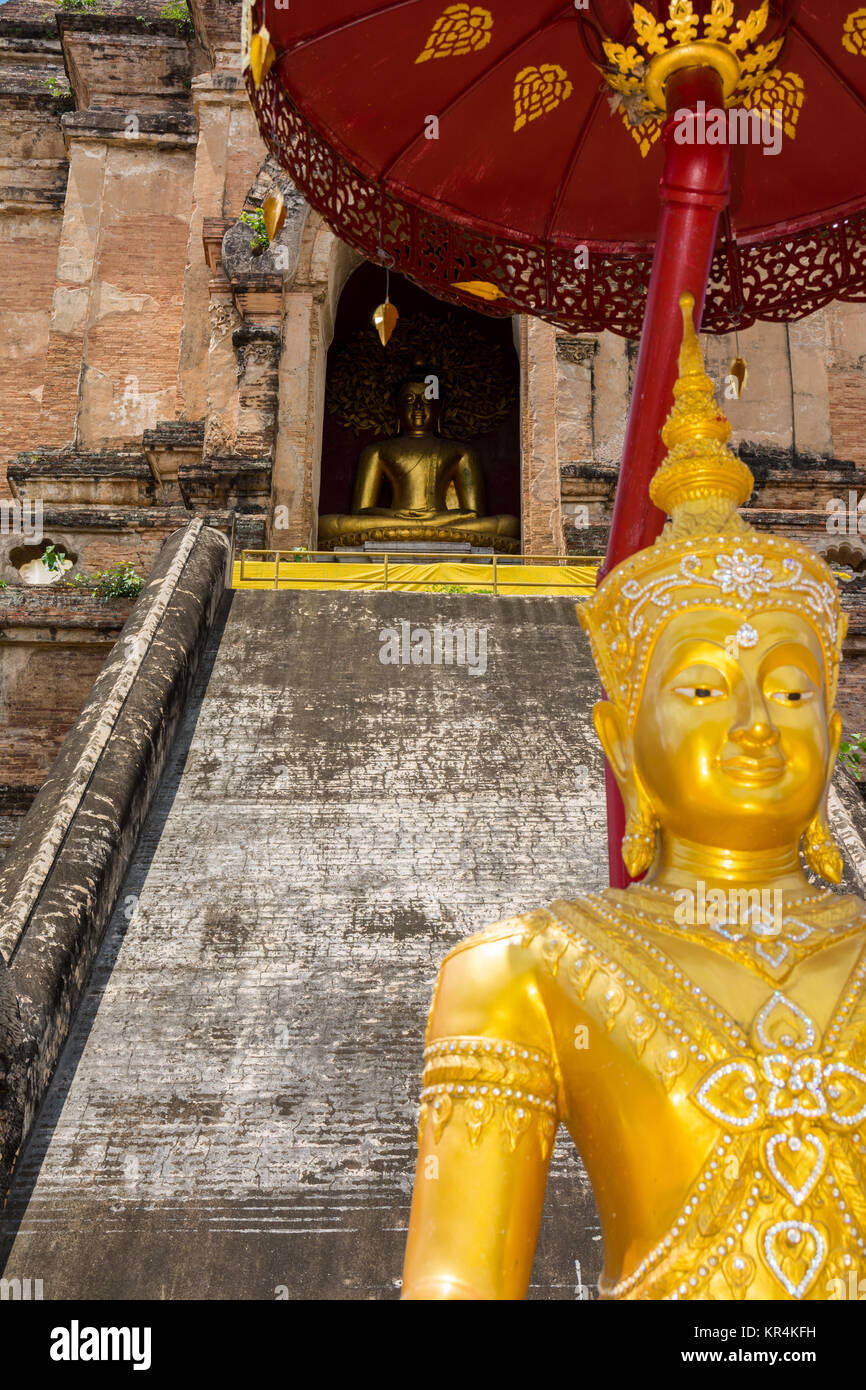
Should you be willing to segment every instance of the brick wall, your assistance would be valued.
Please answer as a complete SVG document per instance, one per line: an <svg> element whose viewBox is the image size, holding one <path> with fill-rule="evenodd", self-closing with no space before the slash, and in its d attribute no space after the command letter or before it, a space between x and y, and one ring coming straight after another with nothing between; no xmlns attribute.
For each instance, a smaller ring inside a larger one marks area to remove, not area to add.
<svg viewBox="0 0 866 1390"><path fill-rule="evenodd" d="M0 590L0 853L9 843L20 819L51 767L133 605L128 600L104 602L85 595L63 593L46 589L8 589Z"/></svg>

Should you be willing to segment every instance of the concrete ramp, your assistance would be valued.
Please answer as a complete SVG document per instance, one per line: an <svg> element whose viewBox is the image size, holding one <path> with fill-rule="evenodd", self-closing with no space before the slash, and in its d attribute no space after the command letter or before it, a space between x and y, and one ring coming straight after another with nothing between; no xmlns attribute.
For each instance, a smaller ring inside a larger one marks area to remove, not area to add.
<svg viewBox="0 0 866 1390"><path fill-rule="evenodd" d="M450 946L488 922L606 882L601 756L588 717L598 686L572 601L428 594L232 594L214 628L74 1025L18 1168L2 1223L8 1277L42 1279L45 1298L376 1298L397 1297L414 1167L415 1123L425 1020L438 965ZM602 1248L591 1197L567 1137L557 1148L533 1280L533 1297L574 1299L598 1279Z"/></svg>

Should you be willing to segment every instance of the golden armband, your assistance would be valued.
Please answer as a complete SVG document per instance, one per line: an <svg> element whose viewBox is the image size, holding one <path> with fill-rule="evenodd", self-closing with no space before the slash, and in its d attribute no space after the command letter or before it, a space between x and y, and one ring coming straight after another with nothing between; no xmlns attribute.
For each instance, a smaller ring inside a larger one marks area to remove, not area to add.
<svg viewBox="0 0 866 1390"><path fill-rule="evenodd" d="M535 1129L543 1158L548 1156L557 1130L559 1113L557 1076L551 1059L541 1051L507 1041L478 1037L441 1038L426 1047L419 1131L419 1145L427 1119L431 1123L436 1144L457 1109L461 1112L471 1145L475 1147L488 1124L497 1120L507 1151L513 1152L522 1136Z"/></svg>

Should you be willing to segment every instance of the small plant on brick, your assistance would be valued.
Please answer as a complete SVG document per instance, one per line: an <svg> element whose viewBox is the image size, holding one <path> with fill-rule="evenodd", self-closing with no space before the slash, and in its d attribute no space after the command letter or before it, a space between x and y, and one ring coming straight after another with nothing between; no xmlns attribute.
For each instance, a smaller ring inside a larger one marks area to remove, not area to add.
<svg viewBox="0 0 866 1390"><path fill-rule="evenodd" d="M839 753L839 760L849 773L859 782L864 781L864 755L866 755L866 737L862 733L853 734L850 739L841 743Z"/></svg>
<svg viewBox="0 0 866 1390"><path fill-rule="evenodd" d="M159 12L160 19L174 21L179 34L183 35L192 34L194 30L193 21L185 0L172 0L174 1L163 6Z"/></svg>
<svg viewBox="0 0 866 1390"><path fill-rule="evenodd" d="M77 12L88 12L96 10L98 6L98 0L59 0L59 6L66 11Z"/></svg>
<svg viewBox="0 0 866 1390"><path fill-rule="evenodd" d="M41 562L49 571L56 572L62 572L70 567L65 553L54 545L50 544L46 548L41 557Z"/></svg>
<svg viewBox="0 0 866 1390"><path fill-rule="evenodd" d="M77 574L71 582L75 588L85 590L93 596L106 601L121 598L135 598L140 593L144 580L136 574L130 563L116 565L90 575Z"/></svg>
<svg viewBox="0 0 866 1390"><path fill-rule="evenodd" d="M61 85L57 78L53 77L46 80L44 85L54 98L51 108L54 114L61 114L74 109L75 105L74 95L70 89Z"/></svg>
<svg viewBox="0 0 866 1390"><path fill-rule="evenodd" d="M251 229L253 233L250 244L250 248L253 254L259 254L269 247L269 240L264 215L260 209L252 213L243 213L239 220Z"/></svg>

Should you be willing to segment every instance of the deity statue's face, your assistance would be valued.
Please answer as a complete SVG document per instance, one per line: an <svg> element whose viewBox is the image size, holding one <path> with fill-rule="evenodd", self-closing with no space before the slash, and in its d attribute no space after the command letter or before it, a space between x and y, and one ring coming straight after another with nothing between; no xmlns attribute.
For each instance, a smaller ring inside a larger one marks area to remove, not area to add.
<svg viewBox="0 0 866 1390"><path fill-rule="evenodd" d="M746 617L710 611L678 615L665 626L653 650L633 735L634 767L664 832L708 846L738 850L762 850L797 842L821 804L841 728L838 714L828 723L825 690L824 657L817 635L806 620L785 610L763 613L748 619L744 642L736 636Z"/></svg>
<svg viewBox="0 0 866 1390"><path fill-rule="evenodd" d="M402 387L398 399L398 409L402 431L411 433L434 433L439 419L440 404L438 400L428 398L426 382L422 379L416 382L408 382Z"/></svg>

